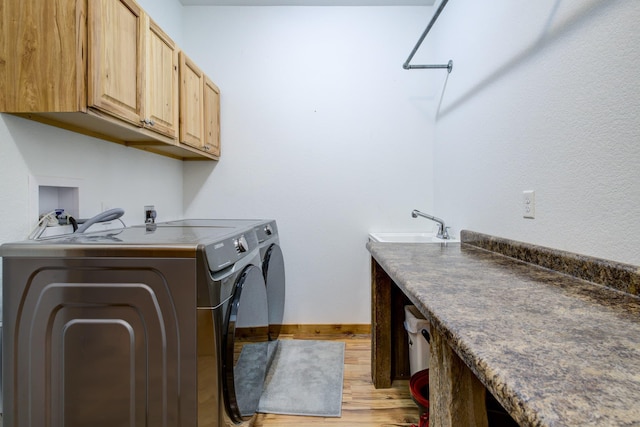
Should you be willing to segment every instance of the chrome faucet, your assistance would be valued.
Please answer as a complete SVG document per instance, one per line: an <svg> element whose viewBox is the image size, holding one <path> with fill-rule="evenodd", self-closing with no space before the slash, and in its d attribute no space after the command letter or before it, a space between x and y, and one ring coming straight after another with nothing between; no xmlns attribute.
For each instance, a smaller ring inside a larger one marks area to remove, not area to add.
<svg viewBox="0 0 640 427"><path fill-rule="evenodd" d="M438 223L438 231L436 237L444 239L449 239L450 237L448 233L448 227L446 227L444 221L441 219L419 211L420 210L413 210L411 214L412 218L416 218L419 216L423 217Z"/></svg>

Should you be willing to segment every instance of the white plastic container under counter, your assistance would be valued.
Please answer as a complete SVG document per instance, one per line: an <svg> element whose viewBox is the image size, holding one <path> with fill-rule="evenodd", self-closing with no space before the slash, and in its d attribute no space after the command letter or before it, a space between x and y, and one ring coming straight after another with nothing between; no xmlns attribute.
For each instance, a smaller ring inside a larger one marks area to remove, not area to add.
<svg viewBox="0 0 640 427"><path fill-rule="evenodd" d="M429 327L429 323L414 305L407 305L405 308L405 317L404 326L408 334L410 367L411 376L420 370L429 369L430 353L429 343L421 331L425 330L428 337Z"/></svg>

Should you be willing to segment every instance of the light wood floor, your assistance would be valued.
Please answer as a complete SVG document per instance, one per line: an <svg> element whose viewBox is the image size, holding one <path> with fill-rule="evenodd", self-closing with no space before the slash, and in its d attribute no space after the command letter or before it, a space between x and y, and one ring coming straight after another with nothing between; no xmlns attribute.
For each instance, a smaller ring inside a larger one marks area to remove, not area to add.
<svg viewBox="0 0 640 427"><path fill-rule="evenodd" d="M371 427L394 426L410 426L418 423L419 410L411 398L408 387L408 381L395 381L391 389L375 389L372 384L370 370L371 356L370 339L368 335L342 335L281 335L280 339L326 339L345 342L345 361L343 395L342 418L333 418L290 416L267 414L258 414L255 420L254 427L281 427L296 426L301 427L308 426L315 427L324 425L335 426L366 426ZM2 426L2 418L0 414L0 427Z"/></svg>
<svg viewBox="0 0 640 427"><path fill-rule="evenodd" d="M395 381L391 389L375 389L372 384L370 371L371 357L370 335L281 335L279 339L326 339L345 342L345 360L343 394L342 416L338 418L291 416L268 414L258 414L255 421L254 426L258 427L317 426L325 425L334 426L366 426L370 427L385 426L410 426L414 423L418 425L419 411L410 396L408 381Z"/></svg>

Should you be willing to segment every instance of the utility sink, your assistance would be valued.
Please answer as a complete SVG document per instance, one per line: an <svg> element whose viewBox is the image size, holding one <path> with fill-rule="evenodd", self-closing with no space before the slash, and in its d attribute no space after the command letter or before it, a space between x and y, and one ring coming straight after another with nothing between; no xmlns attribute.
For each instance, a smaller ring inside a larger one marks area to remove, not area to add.
<svg viewBox="0 0 640 427"><path fill-rule="evenodd" d="M439 238L433 233L407 232L374 232L369 234L369 239L374 242L401 243L436 243L459 242L459 240L454 238L446 239Z"/></svg>

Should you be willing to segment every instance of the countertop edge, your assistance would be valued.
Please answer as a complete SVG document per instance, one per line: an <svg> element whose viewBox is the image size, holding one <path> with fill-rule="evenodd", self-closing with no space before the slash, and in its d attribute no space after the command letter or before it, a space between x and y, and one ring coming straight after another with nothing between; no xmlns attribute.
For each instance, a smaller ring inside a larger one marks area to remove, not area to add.
<svg viewBox="0 0 640 427"><path fill-rule="evenodd" d="M489 235L468 230L462 230L460 234L461 242L467 244L525 262L533 264L561 273L568 274L577 278L615 289L636 296L640 296L640 267L632 265L608 260L513 240Z"/></svg>

